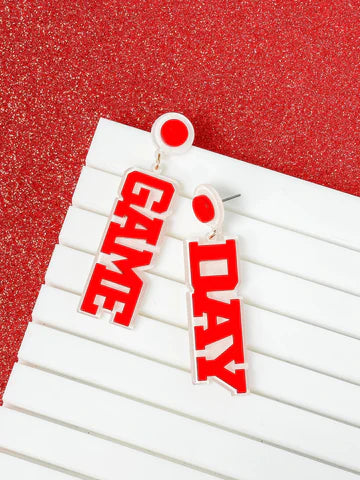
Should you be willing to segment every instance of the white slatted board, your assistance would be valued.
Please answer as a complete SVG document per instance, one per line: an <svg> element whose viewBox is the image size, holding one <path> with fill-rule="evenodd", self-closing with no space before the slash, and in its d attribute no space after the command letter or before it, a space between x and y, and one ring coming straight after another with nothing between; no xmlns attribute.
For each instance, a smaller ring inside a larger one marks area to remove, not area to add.
<svg viewBox="0 0 360 480"><path fill-rule="evenodd" d="M77 478L105 480L122 478L229 479L351 479L360 477L360 236L360 199L196 148L185 155L168 161L164 173L179 180L183 190L156 266L146 274L147 288L134 331L111 325L107 313L99 319L78 313L77 307L124 171L133 165L150 168L154 151L149 133L101 119L83 169L46 274L46 283L42 288L4 396L4 405L0 410L0 472L6 472L5 478L27 478L63 480ZM223 196L241 192L242 197L226 205L225 233L238 234L240 241L245 330L248 348L250 396L234 397L217 384L193 386L190 378L182 243L182 239L202 233L202 226L192 217L190 196L198 183L212 183Z"/></svg>

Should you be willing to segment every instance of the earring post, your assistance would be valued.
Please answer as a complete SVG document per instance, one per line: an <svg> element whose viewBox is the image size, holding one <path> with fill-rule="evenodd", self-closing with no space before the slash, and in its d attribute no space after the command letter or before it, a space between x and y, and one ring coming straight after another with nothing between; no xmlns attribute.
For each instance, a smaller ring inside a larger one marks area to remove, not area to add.
<svg viewBox="0 0 360 480"><path fill-rule="evenodd" d="M234 199L241 196L241 194L237 194L230 196L223 199L222 198L222 202L226 202L230 200Z"/></svg>

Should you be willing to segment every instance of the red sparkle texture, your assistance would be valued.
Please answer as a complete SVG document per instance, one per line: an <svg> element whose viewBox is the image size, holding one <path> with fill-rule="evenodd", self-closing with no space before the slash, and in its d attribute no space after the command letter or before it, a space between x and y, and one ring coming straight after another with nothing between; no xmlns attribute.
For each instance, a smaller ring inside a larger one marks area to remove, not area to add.
<svg viewBox="0 0 360 480"><path fill-rule="evenodd" d="M223 0L188 2L156 0L150 2L116 1L9 0L1 8L1 160L0 178L2 207L0 337L0 397L13 364L58 235L93 134L100 116L147 130L162 113L174 111L184 113L194 123L197 146L354 194L360 195L360 124L359 67L360 9L357 1L320 0L315 2L296 2L284 0L234 1Z"/></svg>

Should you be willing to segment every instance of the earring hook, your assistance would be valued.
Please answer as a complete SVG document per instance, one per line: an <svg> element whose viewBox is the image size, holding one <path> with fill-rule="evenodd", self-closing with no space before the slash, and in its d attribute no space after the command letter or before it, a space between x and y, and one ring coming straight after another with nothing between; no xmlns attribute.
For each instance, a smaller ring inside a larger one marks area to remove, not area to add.
<svg viewBox="0 0 360 480"><path fill-rule="evenodd" d="M223 199L222 200L223 203L233 199L237 198L241 196L241 194L236 194L231 196L230 196ZM215 227L209 235L208 238L210 240L214 238L217 234L217 230Z"/></svg>
<svg viewBox="0 0 360 480"><path fill-rule="evenodd" d="M223 199L222 200L223 203L233 199L237 198L241 196L241 193L237 194L227 197Z"/></svg>

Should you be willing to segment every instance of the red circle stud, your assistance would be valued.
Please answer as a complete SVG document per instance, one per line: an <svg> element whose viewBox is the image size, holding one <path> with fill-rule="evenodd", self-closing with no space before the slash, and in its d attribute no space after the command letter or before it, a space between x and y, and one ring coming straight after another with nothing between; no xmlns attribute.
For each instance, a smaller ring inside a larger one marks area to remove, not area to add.
<svg viewBox="0 0 360 480"><path fill-rule="evenodd" d="M188 138L189 134L187 126L179 119L170 119L165 122L161 127L161 132L160 130L162 140L170 147L178 147L186 142Z"/></svg>
<svg viewBox="0 0 360 480"><path fill-rule="evenodd" d="M213 204L211 200L208 196L202 194L194 197L192 201L192 207L195 215L199 221L203 223L207 223L214 219L215 215L215 210Z"/></svg>

